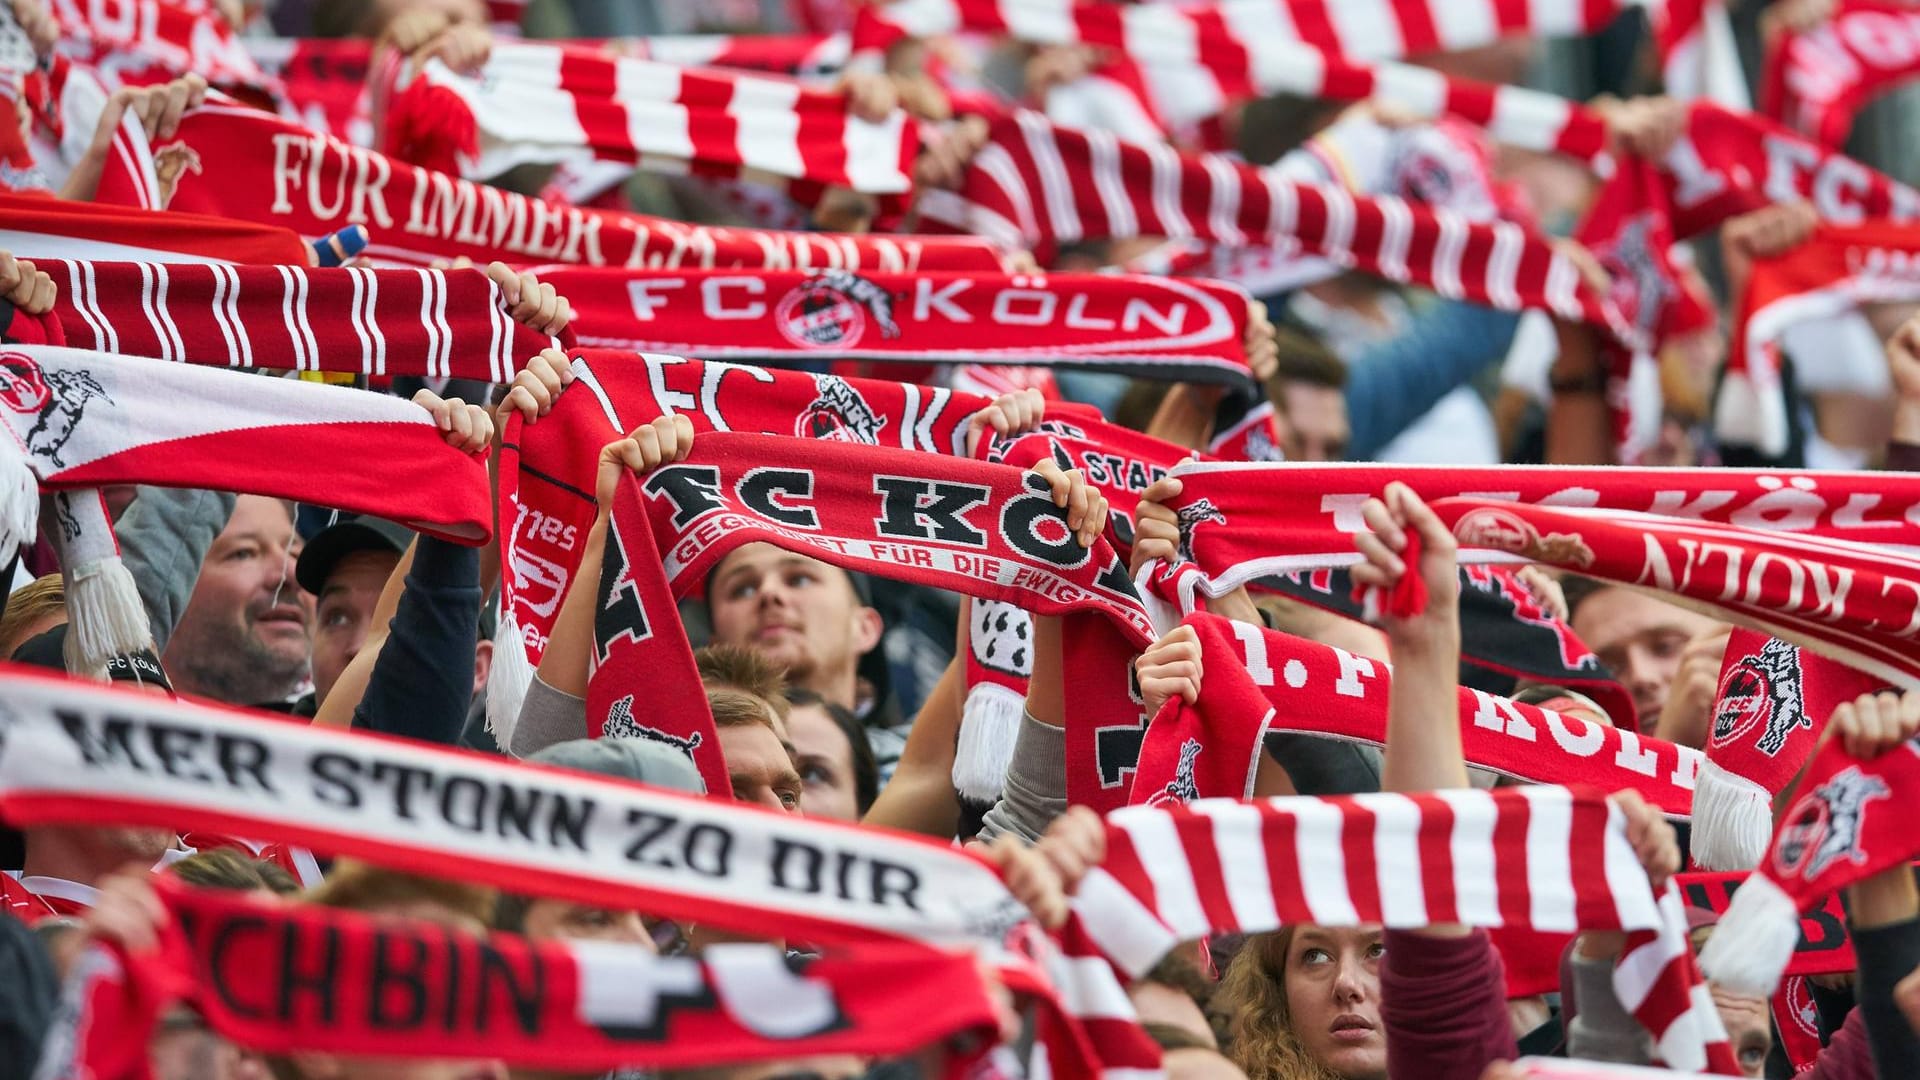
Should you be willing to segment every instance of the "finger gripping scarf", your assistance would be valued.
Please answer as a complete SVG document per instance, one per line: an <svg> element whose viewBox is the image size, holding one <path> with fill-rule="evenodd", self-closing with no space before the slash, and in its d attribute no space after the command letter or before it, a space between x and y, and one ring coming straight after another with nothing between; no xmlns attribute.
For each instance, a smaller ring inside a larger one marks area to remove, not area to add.
<svg viewBox="0 0 1920 1080"><path fill-rule="evenodd" d="M1457 790L1408 795L1386 793L1325 799L1301 797L1131 807L1108 816L1107 860L1082 883L1081 901L1098 903L1106 916L1088 925L1097 942L1127 971L1142 972L1175 943L1219 932L1263 933L1290 924L1420 928L1440 923L1556 931L1615 929L1630 933L1613 979L1619 999L1653 1035L1661 1057L1670 1067L1739 1075L1724 1030L1687 946L1684 907L1673 884L1656 897L1626 837L1623 814L1593 789L1531 786L1488 792Z"/></svg>
<svg viewBox="0 0 1920 1080"><path fill-rule="evenodd" d="M626 572L636 577L659 572L675 597L693 592L727 553L745 543L768 542L847 569L1018 605L1038 615L1062 617L1063 667L1075 673L1075 698L1068 712L1068 798L1103 810L1123 803L1138 746L1139 708L1127 685L1132 656L1152 640L1151 624L1117 555L1103 539L1080 548L1041 475L1002 466L878 446L838 445L761 435L713 434L699 437L688 460L661 467L639 481L649 531L658 547L656 560L630 559ZM603 619L597 629L603 659L589 690L589 726L606 723L610 707L642 685L659 686L680 659L643 625ZM639 523L614 522L624 537L641 535ZM680 670L689 693L699 684L689 666Z"/></svg>
<svg viewBox="0 0 1920 1080"><path fill-rule="evenodd" d="M1197 702L1171 698L1149 725L1131 802L1138 805L1199 798L1250 796L1265 737L1281 731L1385 746L1392 672L1384 663L1301 638L1199 612L1183 621L1198 635L1205 677ZM1689 816L1700 751L1463 687L1458 693L1458 713L1466 764L1533 783L1587 785L1607 791L1634 790L1670 817Z"/></svg>
<svg viewBox="0 0 1920 1080"><path fill-rule="evenodd" d="M189 888L163 875L154 883L168 915L156 949L136 953L116 945L96 945L81 964L86 1009L69 1028L55 1027L53 1045L70 1049L69 1073L104 1080L145 1080L150 1074L144 1034L173 999L191 1003L217 1034L264 1053L323 1052L359 1057L463 1059L480 1053L515 1066L577 1071L688 1066L834 1053L886 1056L911 1053L953 1038L963 1061L992 1045L994 1016L974 960L964 954L899 945L862 945L790 963L780 946L730 943L696 957L661 957L650 948L447 933L433 924L296 903L267 904L226 891Z"/></svg>

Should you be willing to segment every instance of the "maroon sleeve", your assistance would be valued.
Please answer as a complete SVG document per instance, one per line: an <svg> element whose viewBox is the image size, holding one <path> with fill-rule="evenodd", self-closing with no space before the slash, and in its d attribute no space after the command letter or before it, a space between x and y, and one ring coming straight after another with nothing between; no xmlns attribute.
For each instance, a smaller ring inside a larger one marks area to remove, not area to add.
<svg viewBox="0 0 1920 1080"><path fill-rule="evenodd" d="M1889 442L1884 467L1890 471L1920 471L1920 446L1895 440Z"/></svg>
<svg viewBox="0 0 1920 1080"><path fill-rule="evenodd" d="M1842 1027L1832 1035L1827 1046L1821 1050L1811 1067L1800 1075L1799 1080L1875 1080L1877 1075L1870 1047L1862 1009L1854 1008L1848 1014Z"/></svg>
<svg viewBox="0 0 1920 1080"><path fill-rule="evenodd" d="M1385 933L1386 954L1381 967L1382 1015L1387 1041L1389 1076L1395 1080L1478 1080L1488 1063L1516 1058L1518 1051L1506 1008L1504 967L1486 931L1477 929L1463 938L1443 938L1390 930Z"/></svg>

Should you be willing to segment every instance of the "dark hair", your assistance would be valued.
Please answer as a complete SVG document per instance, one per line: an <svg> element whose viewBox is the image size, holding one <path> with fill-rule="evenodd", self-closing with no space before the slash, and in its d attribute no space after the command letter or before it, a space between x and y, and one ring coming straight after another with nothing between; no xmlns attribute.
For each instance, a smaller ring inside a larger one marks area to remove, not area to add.
<svg viewBox="0 0 1920 1080"><path fill-rule="evenodd" d="M1180 1025L1157 1021L1142 1021L1140 1025L1143 1031L1163 1051L1186 1050L1203 1050L1213 1053L1219 1053L1218 1049L1199 1035Z"/></svg>
<svg viewBox="0 0 1920 1080"><path fill-rule="evenodd" d="M301 886L285 869L269 861L253 858L235 848L219 847L204 849L170 864L168 869L182 881L198 887L242 891L268 890L279 896L292 895L301 891Z"/></svg>
<svg viewBox="0 0 1920 1080"><path fill-rule="evenodd" d="M1565 600L1569 623L1581 604L1600 591L1614 587L1611 583L1582 575L1569 573L1559 576L1559 582Z"/></svg>
<svg viewBox="0 0 1920 1080"><path fill-rule="evenodd" d="M879 781L877 762L863 726L849 709L826 700L812 690L796 687L788 690L787 696L793 707L820 706L840 729L848 741L857 812L864 815L878 796Z"/></svg>
<svg viewBox="0 0 1920 1080"><path fill-rule="evenodd" d="M1330 389L1344 389L1348 379L1347 367L1340 357L1310 332L1291 324L1283 324L1276 327L1276 341L1279 348L1277 370L1269 384L1275 389L1285 382L1300 382Z"/></svg>
<svg viewBox="0 0 1920 1080"><path fill-rule="evenodd" d="M786 670L757 650L743 646L723 644L710 644L694 652L696 666L703 684L711 695L714 690L731 689L758 698L768 703L783 722L789 710L790 693L784 689Z"/></svg>
<svg viewBox="0 0 1920 1080"><path fill-rule="evenodd" d="M1191 998L1204 1013L1212 999L1216 985L1200 968L1189 947L1176 949L1167 954L1141 978L1141 982L1161 985L1180 992Z"/></svg>

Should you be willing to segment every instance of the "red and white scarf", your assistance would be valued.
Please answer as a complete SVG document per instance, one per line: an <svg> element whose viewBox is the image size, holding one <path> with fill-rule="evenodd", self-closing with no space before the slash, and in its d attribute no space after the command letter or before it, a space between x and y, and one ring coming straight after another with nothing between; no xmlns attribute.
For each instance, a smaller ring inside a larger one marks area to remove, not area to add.
<svg viewBox="0 0 1920 1080"><path fill-rule="evenodd" d="M845 270L665 272L575 268L541 276L570 301L573 329L582 344L715 358L817 358L1058 366L1185 381L1251 384L1244 354L1246 294L1221 283L1098 274L876 273Z"/></svg>
<svg viewBox="0 0 1920 1080"><path fill-rule="evenodd" d="M134 952L112 944L96 944L81 960L68 994L84 996L82 1012L65 1015L50 1033L63 1077L145 1080L150 1074L145 1035L174 1000L191 1003L213 1032L264 1053L325 1052L355 1057L463 1059L482 1054L510 1065L578 1072L623 1068L663 1069L834 1053L895 1057L946 1043L956 1075L997 1040L993 1012L975 960L959 952L892 945L855 945L789 965L780 946L739 944L700 956L660 957L651 948L447 933L433 924L184 886L163 875L155 885L168 915L156 949Z"/></svg>
<svg viewBox="0 0 1920 1080"><path fill-rule="evenodd" d="M1847 914L1838 893L1827 893L1823 901L1808 908L1801 916L1799 939L1787 969L1788 976L1799 976L1849 973L1857 969L1854 947L1847 928ZM1694 871L1675 875L1686 905L1723 916L1740 888L1753 878L1748 871L1728 872Z"/></svg>
<svg viewBox="0 0 1920 1080"><path fill-rule="evenodd" d="M964 455L968 420L991 399L935 387L759 368L721 362L592 350L575 355L576 384L557 400L549 414L530 426L516 415L507 422L498 469L498 519L501 523L502 608L488 693L489 727L503 745L509 740L523 696L581 558L580 547L596 515L596 464L599 448L659 415L685 415L700 433L742 431L902 447L943 454Z"/></svg>
<svg viewBox="0 0 1920 1080"><path fill-rule="evenodd" d="M662 564L649 564L635 553L625 567L632 578L660 570L675 597L693 593L728 552L745 543L768 542L852 571L944 589L1062 619L1063 665L1074 674L1074 701L1067 718L1068 799L1104 810L1124 803L1141 723L1139 703L1129 687L1132 656L1152 641L1151 624L1120 559L1104 539L1080 548L1039 474L1009 467L888 447L718 432L699 439L689 460L659 468L643 479L647 526ZM671 638L660 645L651 623L635 627L604 618L596 628L601 662L588 694L588 728L604 723L621 697L664 684L678 659ZM694 693L699 681L688 659L684 684ZM642 529L618 522L623 535L638 535ZM640 610L622 599L622 612Z"/></svg>
<svg viewBox="0 0 1920 1080"><path fill-rule="evenodd" d="M1014 246L1047 247L1088 238L1194 237L1225 246L1276 245L1459 298L1508 310L1543 309L1574 320L1605 326L1627 340L1635 335L1611 304L1585 289L1576 267L1542 238L1513 223L1473 224L1455 214L1413 205L1394 197L1356 196L1338 188L1303 185L1221 156L1181 154L1165 146L1123 143L1102 132L1057 128L1036 113L1022 112L995 121L989 143L972 161L959 197L922 197L922 216Z"/></svg>
<svg viewBox="0 0 1920 1080"><path fill-rule="evenodd" d="M298 235L289 230L207 215L170 212L55 199L40 196L0 193L0 247L20 258L170 262L216 262L305 265L308 250Z"/></svg>
<svg viewBox="0 0 1920 1080"><path fill-rule="evenodd" d="M1668 0L1647 6L1661 63L1665 93L1681 101L1708 100L1736 109L1748 109L1751 103L1724 0Z"/></svg>
<svg viewBox="0 0 1920 1080"><path fill-rule="evenodd" d="M244 36L239 40L255 63L273 82L280 115L310 129L356 145L369 146L374 142L369 85L374 43L365 39L298 39Z"/></svg>
<svg viewBox="0 0 1920 1080"><path fill-rule="evenodd" d="M498 285L476 270L367 269L112 262L62 262L48 259L36 265L53 276L59 288L55 311L70 346L202 365L397 376L455 377L494 383L509 382L524 361L560 341L528 329L507 314Z"/></svg>
<svg viewBox="0 0 1920 1080"><path fill-rule="evenodd" d="M1831 740L1815 754L1791 794L1762 861L1734 896L1700 960L1712 978L1736 992L1771 994L1799 940L1800 914L1822 904L1830 894L1878 872L1911 861L1920 847L1915 845L1911 800L1920 787L1920 743L1910 742L1869 761L1853 757L1839 740Z"/></svg>
<svg viewBox="0 0 1920 1080"><path fill-rule="evenodd" d="M1002 941L1030 918L987 863L967 852L914 835L773 812L393 737L282 723L278 718L82 683L0 664L9 691L7 739L0 746L0 800L11 823L140 824L274 838L334 854L521 893L634 910L747 934L836 946L890 941L978 949L999 960L1010 988L1041 995L1049 1022L1092 1037L1049 1040L1054 1075L1099 1076L1109 1063L1151 1069L1158 1060L1105 966L1077 932L1061 938L1076 983L1062 996L1039 970L1002 951ZM138 749L158 739L184 749L168 768ZM215 755L221 747L245 768L224 769ZM837 868L855 868L840 889Z"/></svg>
<svg viewBox="0 0 1920 1080"><path fill-rule="evenodd" d="M289 228L303 236L321 236L352 224L365 224L373 239L366 253L378 263L423 266L464 255L480 263L496 259L520 266L554 263L652 268L743 266L776 269L847 267L897 271L940 270L1000 270L998 250L980 238L856 236L697 226L638 214L582 208L543 201L402 163L263 113L212 100L184 115L174 138L148 151L141 136L138 151L110 159L97 195L100 202L197 212ZM151 176L155 160L176 176L157 187Z"/></svg>
<svg viewBox="0 0 1920 1080"><path fill-rule="evenodd" d="M1489 792L1455 790L1409 795L1385 793L1324 799L1303 797L1131 807L1108 816L1107 860L1082 883L1080 901L1135 916L1124 934L1108 922L1090 926L1099 944L1128 971L1140 971L1171 943L1217 932L1265 932L1296 922L1340 927L1374 923L1411 928L1447 924L1557 931L1620 929L1630 933L1613 981L1621 1002L1652 1032L1660 1057L1673 1066L1738 1075L1724 1030L1691 955L1681 894L1671 885L1656 898L1627 839L1623 814L1594 789L1528 786Z"/></svg>
<svg viewBox="0 0 1920 1080"><path fill-rule="evenodd" d="M479 74L465 77L431 60L393 93L386 105L383 150L395 158L480 180L520 164L599 161L659 170L842 186L877 195L902 195L912 188L912 160L918 148L917 127L899 108L877 124L852 115L846 94L808 88L790 79L692 68L548 43L497 44Z"/></svg>
<svg viewBox="0 0 1920 1080"><path fill-rule="evenodd" d="M1920 546L1920 533L1907 512L1920 504L1920 482L1908 482L1902 474L1715 469L1531 466L1463 467L1351 464L1193 463L1173 470L1183 481L1183 494L1170 504L1182 521L1182 554L1196 566L1180 570L1180 610L1192 611L1200 594L1214 598L1259 578L1357 562L1352 535L1365 529L1359 509L1391 481L1402 481L1428 501L1458 494L1551 506L1635 512L1679 519L1675 524L1716 523L1874 545ZM1461 562L1512 561L1510 555L1462 544Z"/></svg>
<svg viewBox="0 0 1920 1080"><path fill-rule="evenodd" d="M1799 321L1836 315L1870 302L1909 302L1920 298L1920 223L1897 224L1877 221L1848 226L1822 224L1807 242L1779 256L1753 260L1726 371L1715 400L1714 422L1721 441L1755 445L1761 452L1775 456L1786 452L1790 435L1789 404L1781 379L1780 339L1788 328ZM1796 357L1801 365L1819 365L1821 357Z"/></svg>
<svg viewBox="0 0 1920 1080"><path fill-rule="evenodd" d="M1896 0L1840 0L1826 22L1803 31L1784 30L1768 54L1763 82L1763 106L1766 114L1827 146L1837 147L1845 143L1856 112L1873 98L1920 73L1920 12Z"/></svg>
<svg viewBox="0 0 1920 1080"><path fill-rule="evenodd" d="M214 85L266 87L270 79L257 67L215 4L194 0L52 0L48 9L60 26L59 51L69 58L96 67L112 85L119 85L122 72L133 76L125 81L135 86L198 72Z"/></svg>
<svg viewBox="0 0 1920 1080"><path fill-rule="evenodd" d="M1388 665L1316 642L1198 612L1183 621L1198 634L1206 677L1197 703L1172 698L1149 724L1130 801L1135 805L1218 797L1251 797L1255 773L1268 733L1289 732L1385 746L1391 677ZM1690 815L1695 777L1703 755L1697 750L1462 687L1459 691L1459 710L1466 764L1533 783L1590 785L1605 791L1633 790L1672 818Z"/></svg>

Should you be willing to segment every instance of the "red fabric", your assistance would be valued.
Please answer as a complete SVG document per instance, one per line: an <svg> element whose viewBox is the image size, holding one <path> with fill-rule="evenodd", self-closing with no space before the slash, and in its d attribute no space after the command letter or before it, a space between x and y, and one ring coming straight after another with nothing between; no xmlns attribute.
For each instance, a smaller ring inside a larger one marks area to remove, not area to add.
<svg viewBox="0 0 1920 1080"><path fill-rule="evenodd" d="M554 338L531 330L508 316L499 286L477 270L436 271L134 263L45 261L36 265L54 277L59 289L54 311L70 343L78 347L194 364L393 376L454 377L494 383L508 383L526 360L556 343Z"/></svg>
<svg viewBox="0 0 1920 1080"><path fill-rule="evenodd" d="M69 0L48 5L61 30L59 46L61 52L112 74L117 69L158 68L168 79L192 72L203 75L212 84L263 88L269 81L252 60L214 4L190 0Z"/></svg>
<svg viewBox="0 0 1920 1080"><path fill-rule="evenodd" d="M1845 910L1837 893L1830 893L1817 905L1802 914L1800 941L1785 972L1790 976L1853 973L1857 968ZM1742 872L1687 872L1678 875L1676 879L1689 906L1723 915L1748 873Z"/></svg>
<svg viewBox="0 0 1920 1080"><path fill-rule="evenodd" d="M1378 622L1381 617L1409 618L1424 612L1428 598L1428 590L1417 568L1422 548L1418 535L1410 531L1405 534L1405 545L1399 555L1407 569L1390 589L1382 590L1377 587L1355 584L1353 592L1354 601L1361 604L1370 622Z"/></svg>
<svg viewBox="0 0 1920 1080"><path fill-rule="evenodd" d="M518 266L555 263L637 267L783 267L850 266L888 270L999 270L998 251L978 238L851 236L695 226L637 214L561 206L406 165L258 111L239 108L218 98L184 116L175 137L155 149L156 154L190 155L220 167L180 172L165 206L280 226L314 237L364 223L372 236L367 255L379 263L423 266L462 255L483 263L496 258ZM117 154L106 168L97 198L102 202L140 206L159 200Z"/></svg>
<svg viewBox="0 0 1920 1080"><path fill-rule="evenodd" d="M1214 283L1097 274L891 273L840 270L792 271L648 271L569 268L542 275L573 307L573 329L583 344L710 357L810 357L1058 366L1191 381L1251 383L1244 352L1247 299L1238 289Z"/></svg>
<svg viewBox="0 0 1920 1080"><path fill-rule="evenodd" d="M1122 563L1103 538L1082 549L1039 475L1001 466L870 445L823 446L814 440L718 433L699 438L688 461L657 469L645 479L646 508L667 585L677 597L692 593L729 550L756 540L803 552L846 569L1020 605L1038 616L1061 616L1065 668L1075 676L1075 706L1068 715L1067 776L1069 800L1104 810L1124 803L1133 747L1114 745L1114 736L1138 731L1140 712L1128 689L1132 656L1153 640L1152 627ZM595 705L634 691L641 674L670 670L676 658L654 638L598 635L605 658L589 693L589 726L595 722ZM635 556L627 570L637 577L658 565Z"/></svg>
<svg viewBox="0 0 1920 1080"><path fill-rule="evenodd" d="M1622 1002L1652 1032L1669 1065L1738 1075L1731 1052L1685 939L1685 911L1672 883L1656 898L1629 847L1623 815L1597 789L1526 786L1502 790L1269 799L1249 803L1219 800L1132 807L1107 815L1107 860L1082 883L1080 895L1101 897L1110 921L1090 926L1099 942L1132 971L1150 951L1134 944L1198 938L1212 932L1257 933L1295 922L1340 927L1380 922L1390 929L1443 924L1525 926L1540 930L1625 929L1629 940L1613 980ZM1500 999L1501 983L1483 980L1480 993Z"/></svg>
<svg viewBox="0 0 1920 1080"><path fill-rule="evenodd" d="M1506 310L1541 309L1633 336L1613 306L1587 292L1574 265L1539 236L1511 223L1472 224L1457 215L1408 204L1397 198L1353 195L1338 189L1301 184L1223 157L1177 153L1166 147L1118 142L1105 135L1056 127L1037 114L1024 112L994 121L988 148L972 160L959 199L922 201L927 219L1047 253L1059 244L1088 239L1140 237L1196 238L1231 246L1289 243L1300 253L1325 256L1342 265Z"/></svg>
<svg viewBox="0 0 1920 1080"><path fill-rule="evenodd" d="M362 146L371 142L370 102L368 92L374 42L364 39L292 39L243 37L240 41L263 71L276 82L281 114L315 131Z"/></svg>
<svg viewBox="0 0 1920 1080"><path fill-rule="evenodd" d="M1828 146L1844 145L1857 111L1877 96L1920 73L1920 12L1897 0L1841 0L1827 20L1804 31L1783 30L1769 52L1762 81L1765 114Z"/></svg>
<svg viewBox="0 0 1920 1080"><path fill-rule="evenodd" d="M44 491L127 484L206 488L294 499L387 518L463 543L482 544L492 532L484 459L448 447L428 412L408 402L351 389L251 376L142 358L49 347L11 346L0 355L0 424L17 440Z"/></svg>
<svg viewBox="0 0 1920 1080"><path fill-rule="evenodd" d="M1385 664L1316 642L1198 612L1184 621L1198 634L1206 677L1197 703L1171 698L1149 724L1131 801L1137 804L1210 797L1244 798L1250 795L1261 746L1268 733L1285 732L1385 745L1392 674ZM1534 783L1590 785L1607 791L1634 790L1666 814L1684 818L1690 811L1694 778L1701 756L1697 750L1462 687L1458 704L1466 763Z"/></svg>
<svg viewBox="0 0 1920 1080"><path fill-rule="evenodd" d="M1380 971L1380 1014L1384 1025L1388 1056L1396 1073L1433 1080L1477 1080L1489 1062L1511 1060L1519 1056L1502 989L1508 982L1501 956L1486 931L1476 930L1462 938L1443 938L1408 932L1388 931Z"/></svg>
<svg viewBox="0 0 1920 1080"><path fill-rule="evenodd" d="M917 125L897 108L877 123L855 116L846 93L812 88L762 75L680 66L556 43L497 43L483 69L470 77L430 61L387 101L384 152L398 159L480 179L521 161L589 160L717 176L755 175L884 195L902 195L911 189L913 158L918 149Z"/></svg>
<svg viewBox="0 0 1920 1080"><path fill-rule="evenodd" d="M142 955L113 950L121 976L96 975L83 1028L110 1026L118 1044L136 1051L103 1053L110 1039L82 1039L84 1072L101 1080L148 1077L142 1033L168 999L191 1001L215 1032L267 1054L315 1051L360 1057L464 1059L480 1054L516 1065L582 1072L624 1067L669 1068L824 1054L897 1055L953 1038L972 1046L990 1046L994 1012L972 957L898 945L852 946L788 968L776 946L741 946L737 955L709 960L660 957L641 947L578 948L562 941L532 942L510 935L449 935L431 924L191 888L163 879L156 886L170 916L156 951ZM605 994L614 985L674 987L663 994Z"/></svg>
<svg viewBox="0 0 1920 1080"><path fill-rule="evenodd" d="M207 214L194 214L0 193L0 233L10 254L31 259L111 259L176 262L209 260L241 263L305 265L308 250L299 236L290 230Z"/></svg>

